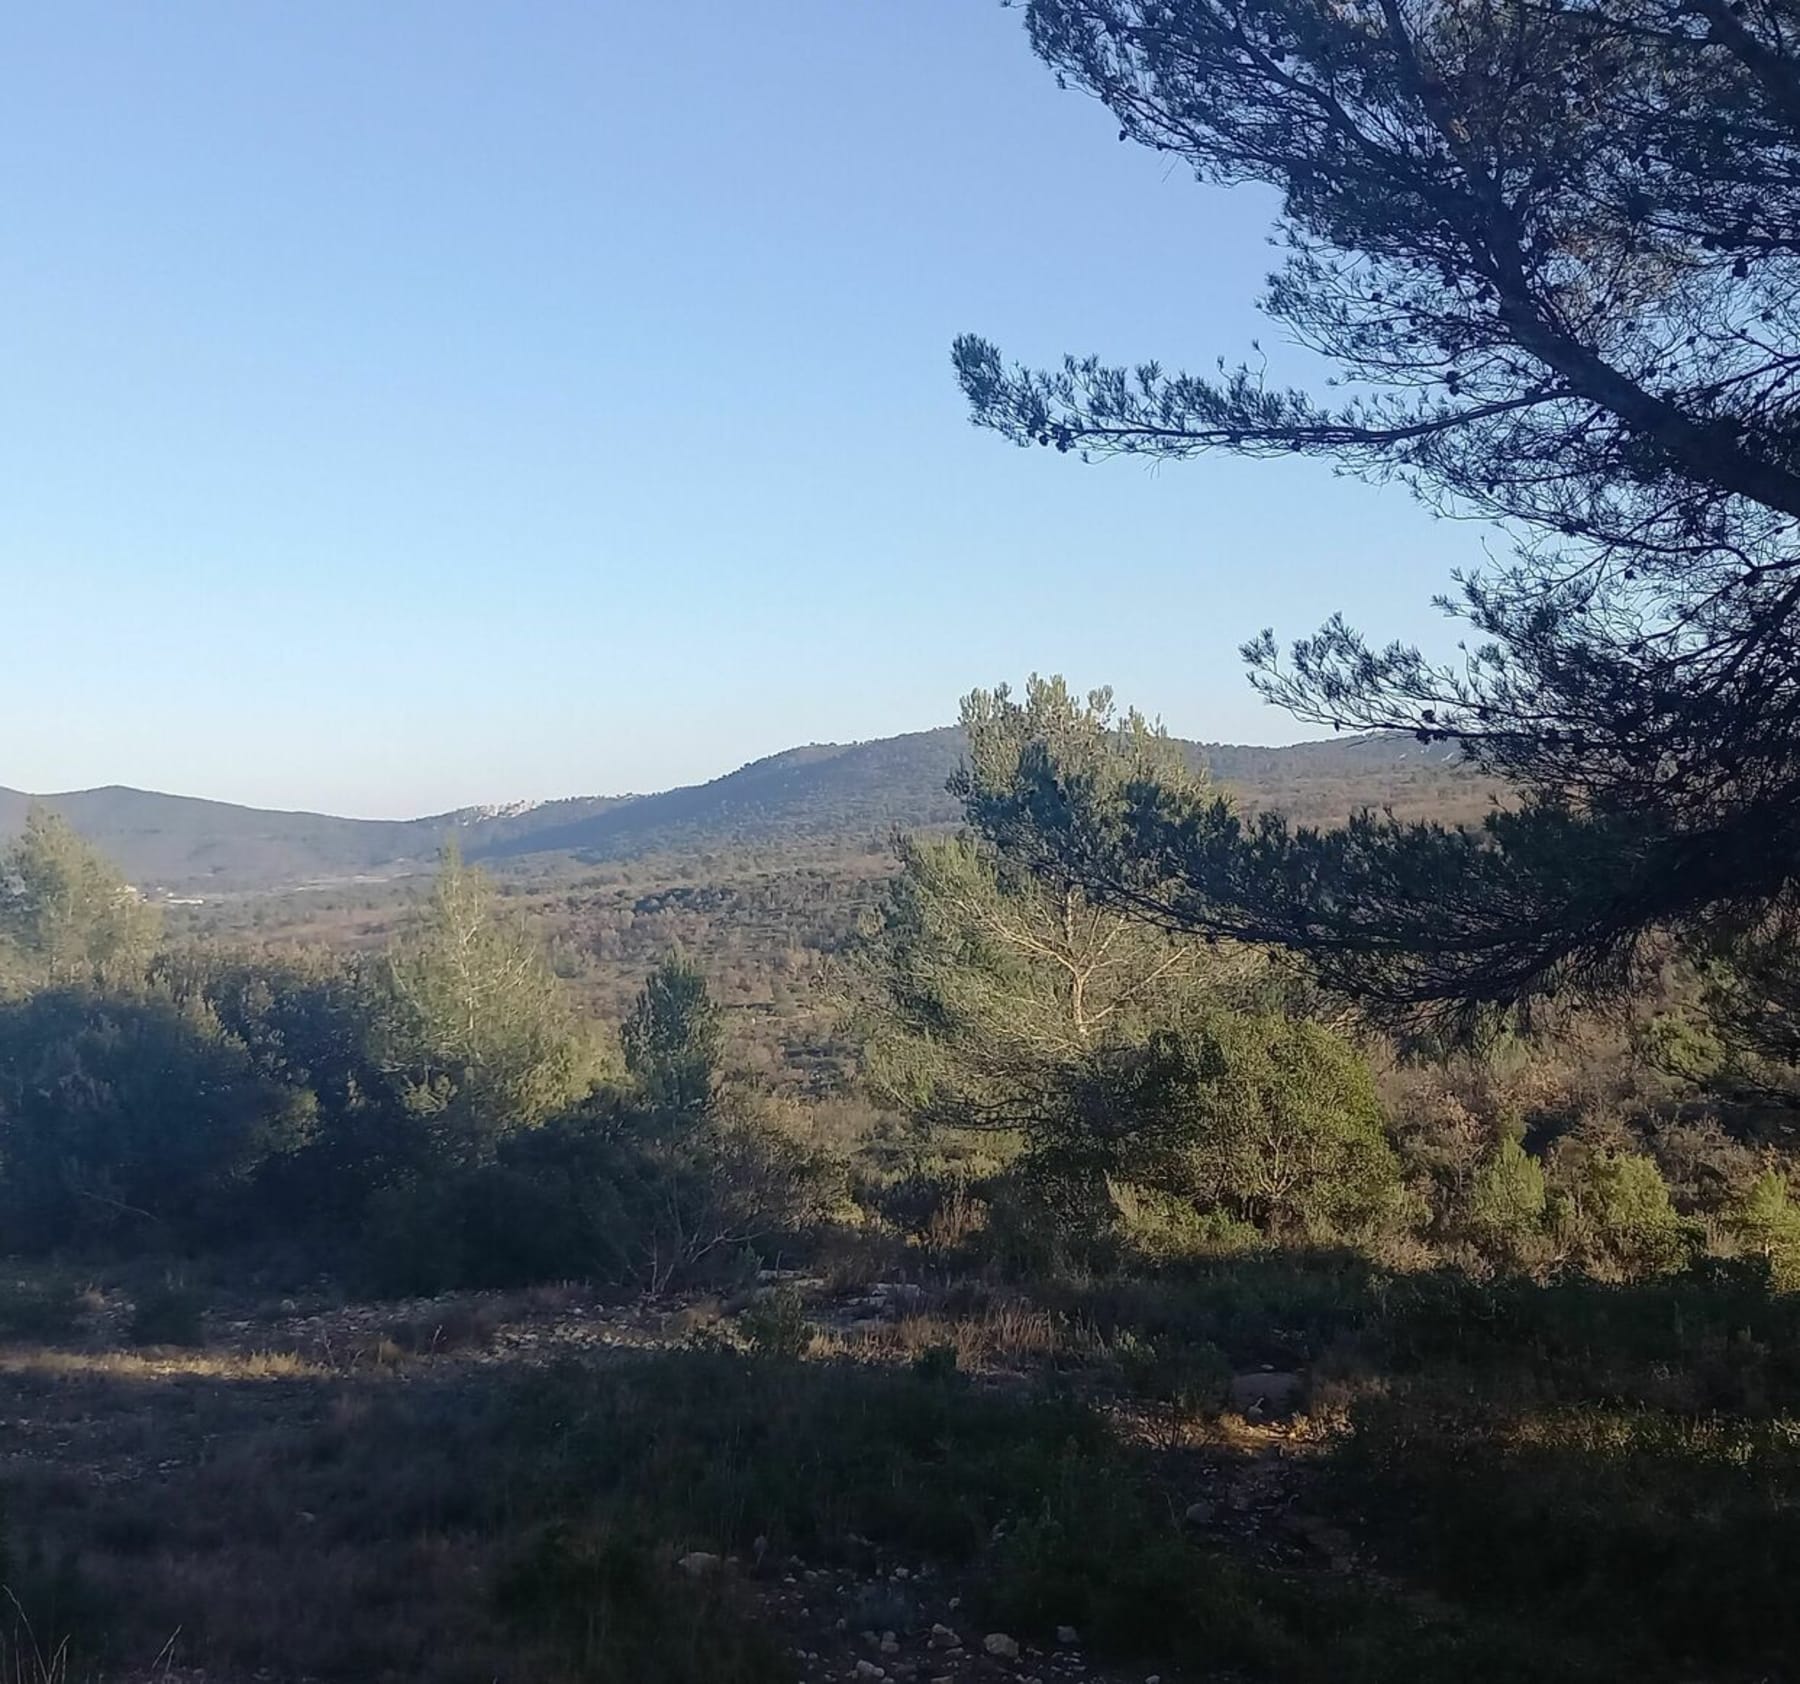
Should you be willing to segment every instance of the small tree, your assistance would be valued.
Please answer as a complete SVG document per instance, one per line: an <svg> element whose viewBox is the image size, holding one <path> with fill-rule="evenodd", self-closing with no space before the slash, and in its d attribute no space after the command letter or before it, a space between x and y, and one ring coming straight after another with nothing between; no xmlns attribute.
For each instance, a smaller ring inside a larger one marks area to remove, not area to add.
<svg viewBox="0 0 1800 1684"><path fill-rule="evenodd" d="M389 1060L407 1084L415 1111L435 1119L446 1144L462 1155L483 1155L500 1135L515 1128L535 1125L589 1093L598 1070L597 1050L531 930L502 907L486 874L465 865L454 848L446 852L431 898L388 956L389 998L382 1036Z"/></svg>
<svg viewBox="0 0 1800 1684"><path fill-rule="evenodd" d="M870 1080L884 1098L932 1121L1027 1129L1068 1066L1107 1047L1141 1041L1154 1027L1171 1024L1197 997L1217 998L1246 984L1262 962L1247 950L1173 938L1154 925L1097 903L1069 879L1053 881L1032 872L1030 852L968 834L951 839L903 837L897 843L900 868L878 915L867 924L853 965ZM1061 679L1032 677L1022 703L1004 689L970 694L961 708L969 755L950 788L970 804L979 790L1020 787L1028 757L1049 751L1097 793L1112 790L1152 769L1170 785L1197 794L1207 788L1204 774L1189 770L1172 744L1135 714L1118 719L1104 690L1077 701Z"/></svg>
<svg viewBox="0 0 1800 1684"><path fill-rule="evenodd" d="M21 835L0 857L0 983L9 971L26 986L116 986L140 981L160 934L160 916L64 818L41 807L32 807Z"/></svg>
<svg viewBox="0 0 1800 1684"><path fill-rule="evenodd" d="M1547 1209L1547 1182L1542 1167L1517 1140L1508 1137L1476 1173L1469 1197L1469 1223L1482 1240L1506 1253L1516 1254L1543 1232Z"/></svg>
<svg viewBox="0 0 1800 1684"><path fill-rule="evenodd" d="M1743 1248L1767 1259L1773 1284L1782 1290L1800 1289L1800 1209L1793 1204L1787 1180L1774 1170L1767 1170L1748 1188L1730 1219Z"/></svg>
<svg viewBox="0 0 1800 1684"><path fill-rule="evenodd" d="M712 998L704 973L679 951L669 953L646 980L621 1031L626 1064L655 1111L675 1118L706 1114L714 1099L723 1040L720 1012Z"/></svg>
<svg viewBox="0 0 1800 1684"><path fill-rule="evenodd" d="M1564 1226L1577 1251L1586 1253L1588 1262L1632 1276L1667 1273L1679 1268L1691 1256L1691 1235L1675 1209L1666 1181L1654 1160L1640 1153L1608 1149L1577 1155L1577 1169L1568 1188L1570 1199L1564 1210Z"/></svg>

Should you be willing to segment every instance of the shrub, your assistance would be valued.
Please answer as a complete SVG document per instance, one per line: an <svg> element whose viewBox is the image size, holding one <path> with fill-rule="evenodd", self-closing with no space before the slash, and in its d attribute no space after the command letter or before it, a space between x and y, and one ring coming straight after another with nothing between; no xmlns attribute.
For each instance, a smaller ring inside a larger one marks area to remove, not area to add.
<svg viewBox="0 0 1800 1684"><path fill-rule="evenodd" d="M298 1095L258 1076L241 1046L223 1033L211 1015L154 995L124 997L58 989L0 1009L0 1215L11 1244L26 1252L92 1241L174 1236L186 1242L213 1241L249 1224L251 1184L269 1162L299 1145L307 1119Z"/></svg>
<svg viewBox="0 0 1800 1684"><path fill-rule="evenodd" d="M1731 1216L1731 1224L1743 1248L1767 1259L1772 1283L1782 1291L1800 1290L1800 1209L1792 1203L1786 1179L1771 1169L1760 1176L1741 1198Z"/></svg>
<svg viewBox="0 0 1800 1684"><path fill-rule="evenodd" d="M1122 1261L1155 1264L1212 1256L1232 1255L1254 1249L1264 1242L1257 1228L1221 1209L1202 1211L1189 1199L1111 1179L1104 1186L1111 1215L1109 1235Z"/></svg>
<svg viewBox="0 0 1800 1684"><path fill-rule="evenodd" d="M1052 1175L1091 1179L1110 1176L1274 1234L1326 1235L1368 1228L1393 1218L1401 1199L1399 1173L1368 1064L1346 1041L1315 1024L1272 1015L1215 1011L1201 1014L1183 1030L1157 1032L1142 1046L1110 1050L1085 1065L1070 1086L1056 1127L1033 1154Z"/></svg>
<svg viewBox="0 0 1800 1684"><path fill-rule="evenodd" d="M1667 1185L1653 1159L1627 1150L1605 1149L1582 1155L1560 1223L1572 1244L1590 1262L1635 1278L1678 1270L1694 1252L1694 1235L1676 1212Z"/></svg>
<svg viewBox="0 0 1800 1684"><path fill-rule="evenodd" d="M591 1684L773 1684L792 1675L773 1636L744 1622L718 1590L678 1580L670 1573L666 1554L646 1540L598 1526L553 1525L546 1530L506 1568L496 1598L502 1615L536 1641L549 1641L569 1668L569 1676Z"/></svg>
<svg viewBox="0 0 1800 1684"><path fill-rule="evenodd" d="M780 1360L796 1360L805 1355L812 1342L815 1330L805 1315L802 1296L791 1288L781 1288L755 1303L738 1317L739 1328L757 1355Z"/></svg>
<svg viewBox="0 0 1800 1684"><path fill-rule="evenodd" d="M1543 1233L1548 1205L1547 1184L1542 1166L1516 1140L1508 1138L1475 1174L1471 1187L1468 1213L1470 1226L1485 1244L1512 1260L1521 1260Z"/></svg>
<svg viewBox="0 0 1800 1684"><path fill-rule="evenodd" d="M594 1110L503 1138L493 1162L415 1179L378 1197L372 1209L365 1263L374 1290L389 1293L434 1292L455 1288L509 1287L574 1278L655 1291L730 1275L751 1248L806 1230L820 1215L822 1184L815 1163L792 1143L748 1120L717 1118L670 1138L639 1132L637 1115L629 1110Z"/></svg>
<svg viewBox="0 0 1800 1684"><path fill-rule="evenodd" d="M63 1281L0 1280L0 1340L42 1342L54 1339L70 1332L79 1318L81 1305L78 1295Z"/></svg>
<svg viewBox="0 0 1800 1684"><path fill-rule="evenodd" d="M128 1338L136 1345L158 1345L196 1347L204 1343L202 1299L196 1294L172 1281L147 1290L137 1298L127 1330Z"/></svg>

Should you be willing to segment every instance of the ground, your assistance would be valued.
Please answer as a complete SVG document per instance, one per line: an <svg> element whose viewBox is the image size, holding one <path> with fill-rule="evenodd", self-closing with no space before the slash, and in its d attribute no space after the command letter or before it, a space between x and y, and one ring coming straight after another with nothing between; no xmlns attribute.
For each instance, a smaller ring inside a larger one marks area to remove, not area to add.
<svg viewBox="0 0 1800 1684"><path fill-rule="evenodd" d="M12 1619L7 1684L98 1678L269 1684L375 1679L814 1684L836 1681L1311 1680L1780 1679L1793 1645L1800 1469L1793 1303L1755 1287L1686 1282L1612 1291L1387 1276L1349 1258L1232 1260L1170 1280L1098 1279L1011 1285L941 1274L875 1279L849 1266L745 1280L723 1296L618 1300L581 1286L361 1304L324 1287L277 1296L230 1275L171 1287L143 1270L85 1286L19 1271L0 1302L0 1478Z"/></svg>
<svg viewBox="0 0 1800 1684"><path fill-rule="evenodd" d="M825 1282L765 1280L734 1298L607 1300L578 1286L378 1304L345 1303L328 1294L268 1300L215 1287L183 1346L133 1343L134 1300L126 1289L89 1288L55 1338L13 1342L0 1352L0 1414L11 1424L0 1460L15 1554L33 1548L39 1645L70 1639L75 1668L106 1666L117 1676L195 1666L217 1681L409 1671L471 1677L505 1665L513 1639L471 1602L472 1582L487 1589L530 1524L523 1501L501 1528L483 1526L495 1446L463 1454L531 1379L718 1354L764 1332L752 1306L802 1304L816 1361L882 1371L956 1338L975 1384L998 1395L1025 1392L1057 1343L1052 1317L1017 1305L953 1321L933 1312L916 1284L876 1283L833 1292ZM760 1534L738 1551L701 1532L662 1541L661 1560L675 1599L726 1603L779 1645L790 1678L1143 1677L1093 1660L1072 1622L1059 1620L1043 1645L976 1619L959 1564L845 1531L815 1558L771 1548ZM1287 1424L1236 1422L1234 1436L1189 1459L1175 1503L1221 1537L1255 1533L1265 1548L1299 1558L1318 1551L1302 1517L1282 1529L1303 1444ZM1142 1438L1160 1431L1150 1414L1112 1402L1122 1430ZM1264 1387L1250 1374L1240 1385L1252 1415Z"/></svg>

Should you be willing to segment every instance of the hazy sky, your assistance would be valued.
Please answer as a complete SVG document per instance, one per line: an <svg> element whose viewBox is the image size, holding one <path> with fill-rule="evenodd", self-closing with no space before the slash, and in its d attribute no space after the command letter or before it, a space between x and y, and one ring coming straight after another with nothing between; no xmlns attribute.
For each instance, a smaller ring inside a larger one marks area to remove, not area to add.
<svg viewBox="0 0 1800 1684"><path fill-rule="evenodd" d="M995 0L691 0L685 4L310 0L87 4L7 7L0 29L0 783L40 791L122 782L272 805L397 816L482 800L655 788L705 777L796 742L867 737L946 722L962 690L1043 669L1114 687L1188 736L1277 742L1308 734L1249 692L1235 648L1265 624L1296 635L1339 607L1373 631L1448 640L1427 599L1481 536L1313 464L1082 465L971 429L947 362L953 334L973 329L1034 360L1073 350L1205 365L1266 329L1251 308L1270 260L1266 198L1200 189L1165 160L1118 142L1102 108L1056 85Z"/></svg>

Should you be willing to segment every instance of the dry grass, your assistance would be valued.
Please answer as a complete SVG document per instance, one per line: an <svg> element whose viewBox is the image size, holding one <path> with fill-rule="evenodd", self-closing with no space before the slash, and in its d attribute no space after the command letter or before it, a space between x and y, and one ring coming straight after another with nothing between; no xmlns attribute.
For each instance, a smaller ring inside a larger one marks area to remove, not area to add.
<svg viewBox="0 0 1800 1684"><path fill-rule="evenodd" d="M130 1381L163 1381L185 1379L240 1381L278 1381L324 1377L333 1371L290 1351L246 1352L173 1348L138 1351L111 1350L92 1352L40 1347L14 1346L0 1349L0 1375L33 1376L48 1378L100 1378Z"/></svg>
<svg viewBox="0 0 1800 1684"><path fill-rule="evenodd" d="M821 1355L838 1354L871 1360L912 1361L937 1351L954 1351L957 1367L969 1373L1000 1368L1015 1370L1093 1354L1095 1347L1091 1332L1059 1315L1018 1299L957 1313L939 1309L920 1310L878 1327L855 1330L831 1330L821 1335L817 1348Z"/></svg>

